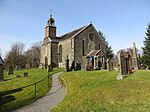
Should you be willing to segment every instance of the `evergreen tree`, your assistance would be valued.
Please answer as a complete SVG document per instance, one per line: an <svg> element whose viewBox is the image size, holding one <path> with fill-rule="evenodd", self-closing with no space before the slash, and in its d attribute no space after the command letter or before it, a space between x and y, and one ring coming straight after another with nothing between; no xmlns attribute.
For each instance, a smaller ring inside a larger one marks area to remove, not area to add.
<svg viewBox="0 0 150 112"><path fill-rule="evenodd" d="M150 67L150 22L148 25L147 32L144 34L146 34L145 39L146 40L142 43L144 43L144 47L143 48L142 47L143 51L142 61L145 67L146 65L149 69Z"/></svg>
<svg viewBox="0 0 150 112"><path fill-rule="evenodd" d="M106 52L107 58L111 58L111 60L114 56L114 54L111 46L109 46L109 44L105 37L105 35L101 32L99 30L99 34L100 34L102 38L105 43L106 47Z"/></svg>

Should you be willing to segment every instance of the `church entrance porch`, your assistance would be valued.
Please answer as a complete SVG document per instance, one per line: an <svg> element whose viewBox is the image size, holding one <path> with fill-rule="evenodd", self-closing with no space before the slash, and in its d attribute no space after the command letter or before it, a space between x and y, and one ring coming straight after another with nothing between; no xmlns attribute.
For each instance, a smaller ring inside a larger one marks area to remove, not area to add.
<svg viewBox="0 0 150 112"><path fill-rule="evenodd" d="M101 56L101 50L93 50L86 56L85 57L85 69L88 70L100 70L102 66L103 60L103 56Z"/></svg>

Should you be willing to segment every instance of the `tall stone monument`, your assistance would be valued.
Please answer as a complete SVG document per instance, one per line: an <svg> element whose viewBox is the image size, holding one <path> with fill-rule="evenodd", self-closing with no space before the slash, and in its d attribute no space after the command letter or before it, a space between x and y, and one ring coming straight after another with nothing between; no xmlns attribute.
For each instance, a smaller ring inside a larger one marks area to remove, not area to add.
<svg viewBox="0 0 150 112"><path fill-rule="evenodd" d="M134 70L138 70L139 69L138 64L137 51L136 47L135 42L133 42L132 55L132 65L134 69Z"/></svg>

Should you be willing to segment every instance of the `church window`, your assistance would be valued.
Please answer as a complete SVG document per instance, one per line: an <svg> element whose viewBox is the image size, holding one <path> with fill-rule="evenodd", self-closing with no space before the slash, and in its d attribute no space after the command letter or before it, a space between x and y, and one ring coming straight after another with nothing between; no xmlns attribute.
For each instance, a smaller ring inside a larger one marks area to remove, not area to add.
<svg viewBox="0 0 150 112"><path fill-rule="evenodd" d="M94 42L94 37L93 33L90 33L89 36L89 40L92 42Z"/></svg>
<svg viewBox="0 0 150 112"><path fill-rule="evenodd" d="M101 45L99 43L99 51L101 49Z"/></svg>
<svg viewBox="0 0 150 112"><path fill-rule="evenodd" d="M59 45L59 63L62 63L62 45Z"/></svg>
<svg viewBox="0 0 150 112"><path fill-rule="evenodd" d="M85 53L85 43L83 39L82 41L82 54L84 57Z"/></svg>

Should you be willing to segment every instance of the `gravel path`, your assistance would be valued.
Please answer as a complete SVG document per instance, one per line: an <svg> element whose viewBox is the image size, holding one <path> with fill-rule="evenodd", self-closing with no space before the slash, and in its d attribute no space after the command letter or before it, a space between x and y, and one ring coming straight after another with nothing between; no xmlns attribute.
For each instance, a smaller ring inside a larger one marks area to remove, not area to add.
<svg viewBox="0 0 150 112"><path fill-rule="evenodd" d="M52 76L52 87L50 91L43 97L39 99L35 102L23 107L19 109L14 111L15 112L49 112L51 110L62 101L65 95L65 89L63 85L61 84L60 83L58 79L58 76L62 73L57 73L53 75Z"/></svg>

